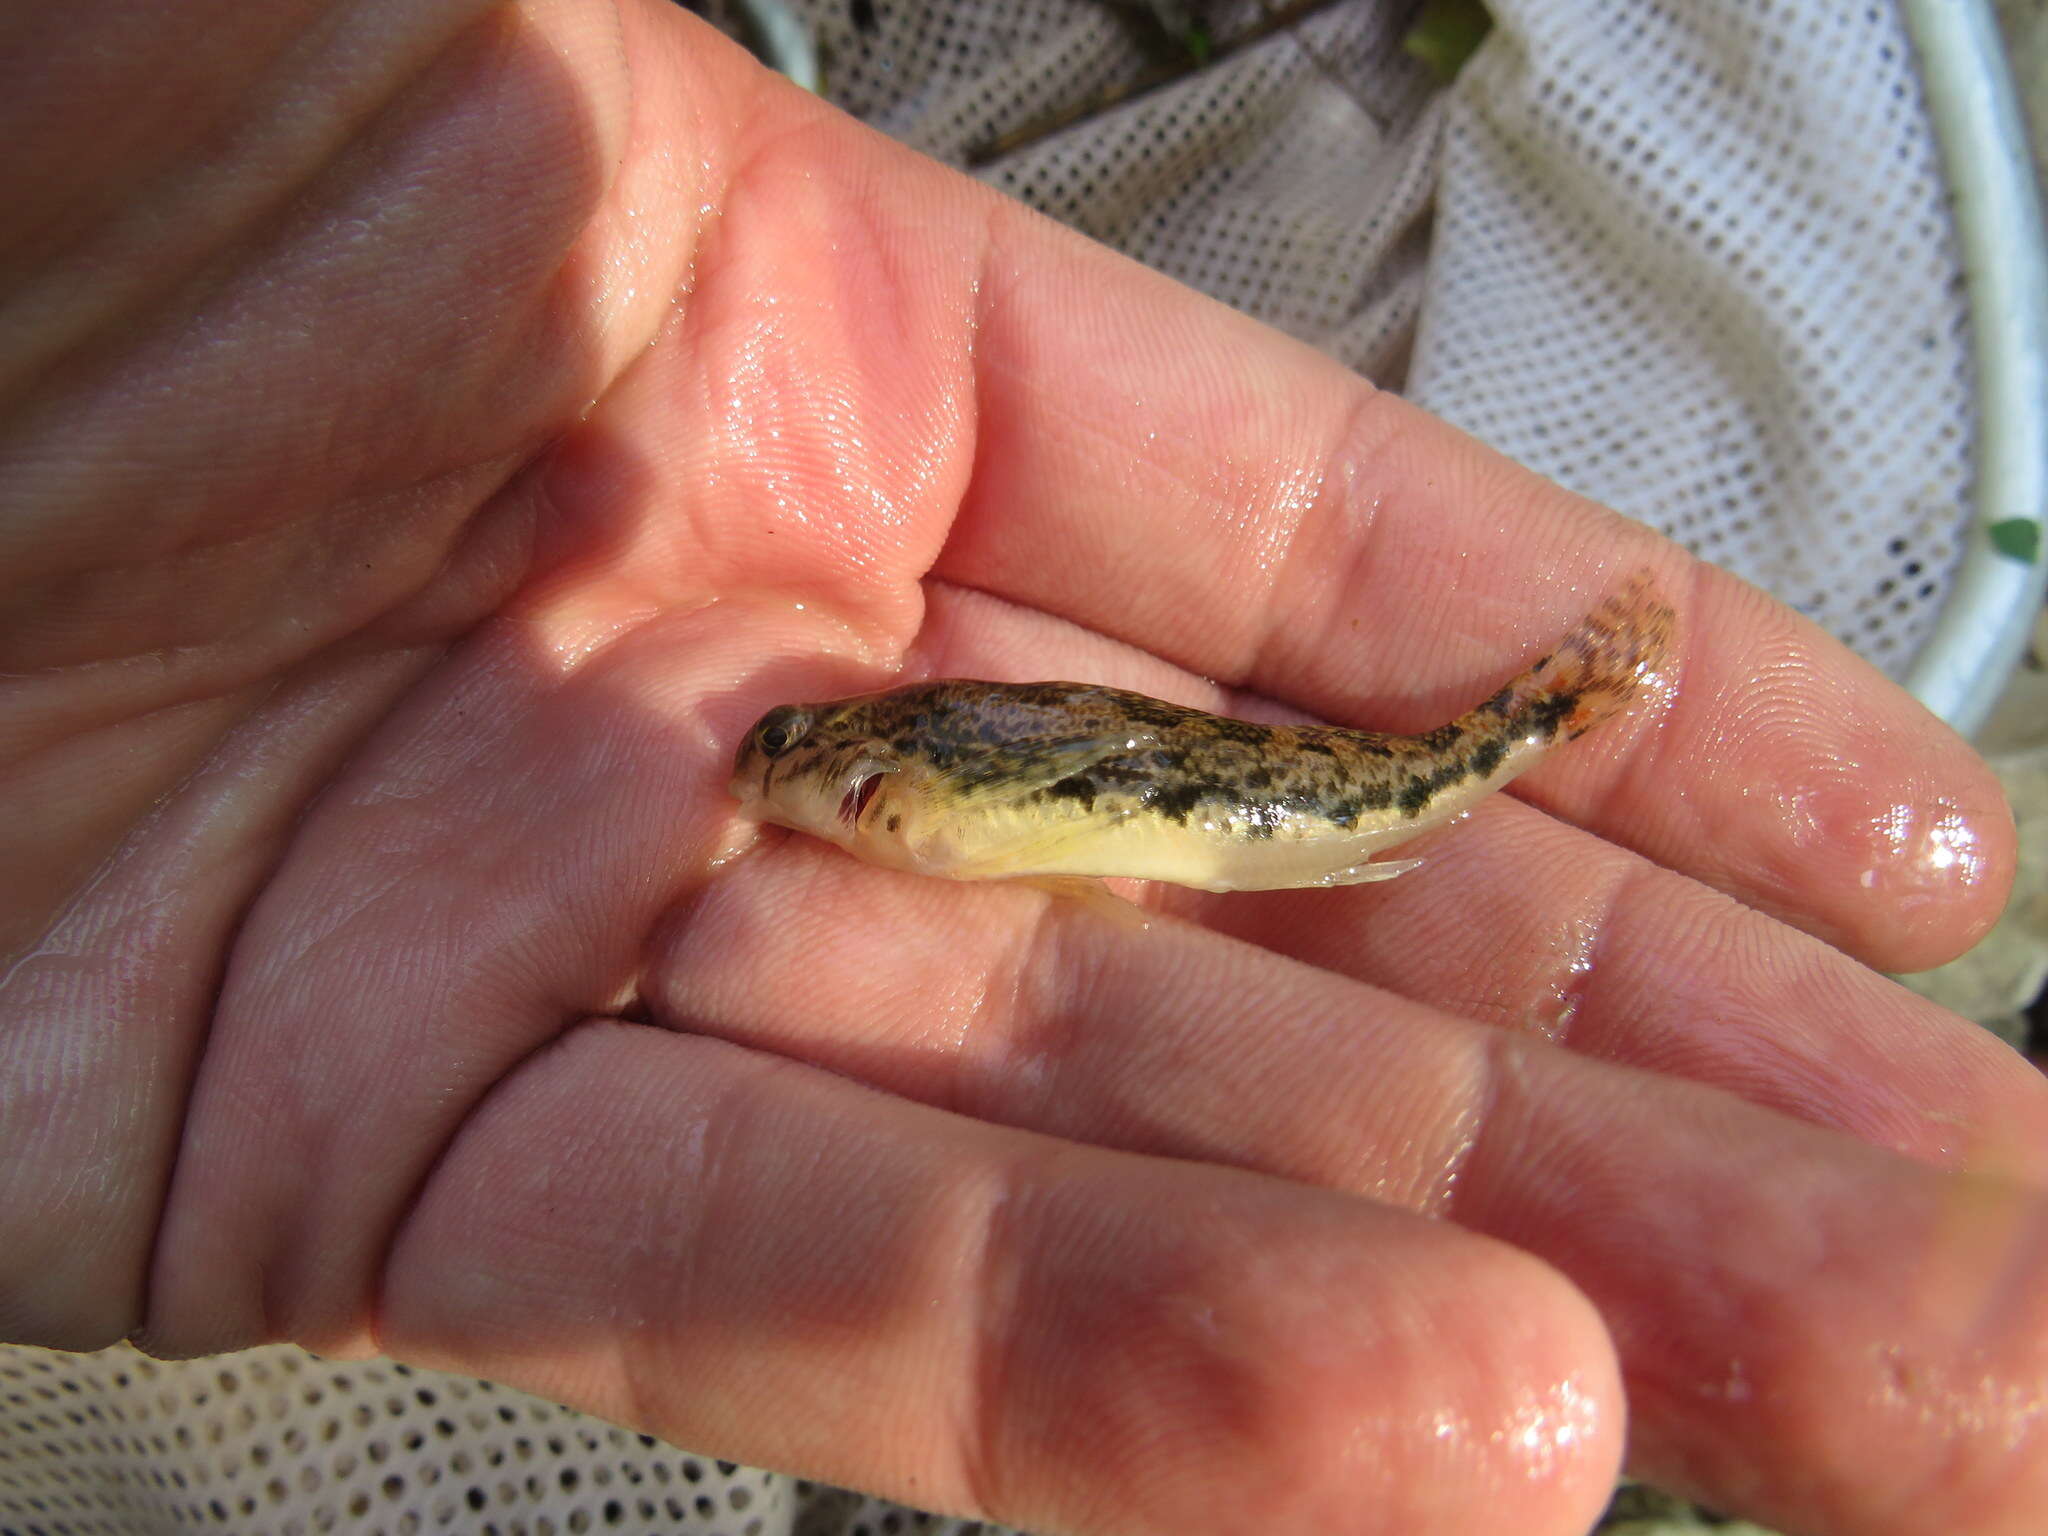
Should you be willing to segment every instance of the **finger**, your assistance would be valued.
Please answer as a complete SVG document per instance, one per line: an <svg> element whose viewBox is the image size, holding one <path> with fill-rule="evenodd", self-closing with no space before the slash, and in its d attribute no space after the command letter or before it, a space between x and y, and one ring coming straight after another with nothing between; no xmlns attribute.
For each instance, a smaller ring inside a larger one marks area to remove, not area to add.
<svg viewBox="0 0 2048 1536"><path fill-rule="evenodd" d="M1163 887L1149 898L1168 910L1457 1015L1555 1040L1585 1054L1691 1079L1939 1165L2005 1171L2048 1182L2048 1100L2038 1076L2001 1043L1821 944L1652 864L1504 797L1494 797L1465 822L1410 846L1424 868L1399 880L1345 889L1218 896ZM995 598L933 584L926 629L907 661L914 670L1020 679L1048 666L1212 709L1263 717L1280 713L1265 701L1223 691L1145 654Z"/></svg>
<svg viewBox="0 0 2048 1536"><path fill-rule="evenodd" d="M2048 1387L2048 1201L2039 1190L1932 1170L1692 1088L1583 1064L1546 1052L1518 1053L1496 1079L1491 1124L1475 1145L1455 1219L1544 1255L1589 1290L1621 1342L1632 1407L1630 1461L1667 1486L1727 1503L1736 1489L1773 1527L1870 1536L1934 1531L2029 1533L2048 1504L2048 1432L2038 1408Z"/></svg>
<svg viewBox="0 0 2048 1536"><path fill-rule="evenodd" d="M346 1340L404 1205L464 1117L497 1080L574 1018L623 1007L635 993L642 941L663 910L732 851L733 806L723 791L724 767L752 703L731 690L803 617L784 609L755 624L735 623L727 609L707 608L646 621L601 647L558 648L555 631L526 621L488 624L417 683L292 827L289 848L236 928L233 956L209 997L211 1017L185 1109L151 1270L150 1327L163 1347L218 1352L267 1336ZM815 677L828 634L809 626L806 666Z"/></svg>
<svg viewBox="0 0 2048 1536"><path fill-rule="evenodd" d="M2002 1299L2048 1283L2041 1194L1922 1168L1707 1089L1581 1058L1521 1035L1454 1022L1429 1009L1175 922L1135 936L1075 914L1020 931L1001 891L961 894L869 869L794 841L781 856L710 890L657 973L654 1015L832 1066L980 1117L1096 1144L1265 1170L1469 1223L1550 1259L1597 1298L1624 1354L1638 1469L1725 1508L1790 1528L1861 1533L1931 1529L1935 1509L1976 1507L2015 1518L2048 1492L2006 1455L2037 1432L2030 1407L2048 1383L2048 1316ZM2031 1103L2037 1172L2045 1116L2037 1083ZM1939 1419L1947 1451L1930 1452L1922 1415ZM970 969L985 946L1003 963ZM1893 1381L1872 1362L1905 1361Z"/></svg>
<svg viewBox="0 0 2048 1536"><path fill-rule="evenodd" d="M1560 490L1307 350L835 118L822 117L721 158L743 168L684 323L650 359L642 394L670 461L691 468L685 559L660 561L683 596L737 580L766 591L775 570L823 597L883 661L915 633L914 578L928 569L1153 650L1179 665L1347 723L1425 729L1482 698L1544 649L1636 566L1649 565L1680 612L1670 708L1636 710L1531 775L1520 792L1571 819L1894 970L1930 964L1966 946L1995 918L2011 875L2011 827L1995 783L1965 747L1871 668L1777 605L1619 517ZM810 174L821 149L848 169L828 184Z"/></svg>
<svg viewBox="0 0 2048 1536"><path fill-rule="evenodd" d="M685 257L663 240L641 242L631 260L569 258L606 192L647 220L700 199L672 163L621 169L629 76L598 7L482 7L462 0L392 10L328 5L182 6L140 30L124 4L7 13L0 111L0 263L0 560L10 577L0 603L0 952L0 1337L96 1348L134 1326L187 1092L236 927L287 846L303 806L440 650L500 600L531 553L531 506L488 494L643 345Z"/></svg>
<svg viewBox="0 0 2048 1536"><path fill-rule="evenodd" d="M757 701L732 686L809 633L801 614L740 624L728 605L646 625L561 678L523 626L481 635L352 767L299 828L292 859L244 925L242 959L224 988L158 1255L153 1303L163 1341L195 1347L272 1332L365 1344L363 1306L405 1206L490 1086L554 1034L566 1009L630 983L648 916L701 871L730 813L701 783ZM1077 1030L1072 1009L1051 996L1036 1049L1017 1052L1018 1068L981 1077L943 1050L972 1020L972 993L900 1014L921 1033L865 1043L875 1058L923 1059L969 1107L1009 1115L999 1090L1014 1082L1043 1113L1106 1117L1100 1140L1135 1131L1182 1138L1190 1156L1342 1172L1324 1179L1428 1206L1457 1162L1472 1047L1418 1052L1416 1027L1374 1038L1344 995L1310 1007L1272 976L1235 969L1258 952L1228 945L1228 968L1178 963L1124 985L1090 955L1017 973L1028 982L1073 975L1105 1009ZM760 914L766 931L838 933L859 973L906 982L906 933L968 951L976 913L1014 934L1018 892L960 890L865 869L817 849L818 866L936 903L914 924L887 924L871 906L831 904L829 891L795 890ZM809 984L797 1011L815 1021L835 993L816 944L779 969ZM1171 1072L1205 1065L1205 1040L1230 1043L1227 1074L1175 1082ZM1410 1161L1355 1138L1373 1125L1406 1126ZM1238 1121L1248 1091L1281 1111L1282 1128ZM1069 1059L1121 1043L1152 1049L1129 1064ZM1217 1005L1252 998L1265 1012L1246 1029ZM718 900L735 898L744 861L717 884ZM1272 1043L1294 1028L1313 1049L1276 1051ZM1619 1136L1629 1148L1655 1137L1654 1124ZM1347 1103L1362 1082L1385 1097Z"/></svg>
<svg viewBox="0 0 2048 1536"><path fill-rule="evenodd" d="M1243 1528L1462 1533L1483 1525L1511 1489L1520 1530L1581 1531L1603 1503L1618 1444L1605 1338L1579 1298L1538 1266L1502 1247L1361 1202L1233 1172L1094 1151L967 1122L726 1045L595 1023L576 1030L507 1079L449 1149L395 1248L382 1298L380 1344L394 1353L518 1383L710 1452L871 1489L921 1505L1038 1528L1129 1533Z"/></svg>
<svg viewBox="0 0 2048 1536"><path fill-rule="evenodd" d="M1584 1055L1726 1090L1757 1104L1939 1166L1998 1172L2048 1185L2048 1098L2037 1073L1997 1038L1811 938L1513 801L1504 800L1426 846L1422 870L1367 895L1334 891L1325 903L1298 892L1234 903L1198 896L1170 904L1210 926L1476 1021L1550 1040Z"/></svg>
<svg viewBox="0 0 2048 1536"><path fill-rule="evenodd" d="M727 810L693 805L660 765L696 764L693 742L730 739L698 702L762 640L716 612L649 626L583 666L572 689L520 662L523 626L487 631L391 724L300 826L291 860L245 923L239 960L222 993L153 1270L151 1343L178 1352L288 1335L337 1351L386 1346L493 1371L694 1442L891 1490L919 1502L976 1501L1069 1528L1187 1529L1186 1490L1210 1490L1212 1508L1282 1483L1310 1527L1464 1530L1500 1487L1556 1479L1558 1515L1536 1507L1534 1528L1579 1529L1597 1503L1615 1451L1607 1348L1572 1293L1490 1248L1472 1287L1429 1227L1410 1274L1378 1210L1332 1205L1304 1226L1288 1214L1300 1192L1215 1190L1201 1171L1122 1163L1098 1180L1092 1158L1051 1151L1046 1216L1020 1179L973 1251L996 1255L969 1311L931 1305L977 1191L975 1130L939 1116L876 1149L866 1133L803 1141L834 1116L807 1098L776 1114L768 1091L724 1090L698 1054L661 1072L632 1052L604 1055L551 1111L548 1066L565 1001L629 980L638 900L665 900L647 872L681 866L694 878ZM672 1162L715 1117L693 1111L693 1092L737 1111L711 1142L718 1177L693 1190ZM922 1392L926 1406L878 1449L871 1408ZM1015 1333L987 1341L979 1295L1016 1294ZM1387 1480L1386 1527L1334 1509L1341 1500L1369 1507ZM702 1240L640 1268L650 1245L694 1230ZM473 1289L493 1275L517 1282L499 1310ZM788 1221L749 1225L774 1194L795 1203ZM917 1285L906 1300L886 1283L904 1253ZM678 1317L672 1348L631 1320ZM937 1375L961 1340L965 1387ZM1037 1166L1002 1142L981 1161ZM608 1209L583 1200L582 1178L616 1198ZM753 1064L748 1082L792 1075ZM523 1359L505 1339L545 1342ZM612 1033L674 1048L653 1031ZM1411 1290L1442 1311L1416 1315Z"/></svg>
<svg viewBox="0 0 2048 1536"><path fill-rule="evenodd" d="M1168 339L1195 352L1187 394L1145 393L1155 445L1133 475L1099 451L1113 402L1145 390L1141 363L1083 342L1053 361L1056 389L991 368L985 376L1006 387L980 404L1003 424L982 453L1001 468L978 476L937 573L1139 643L1196 672L1263 692L1344 723L1422 730L1464 710L1545 649L1634 566L1649 564L1680 612L1669 709L1637 712L1528 777L1518 794L1894 969L1930 965L1969 944L1997 916L2012 858L2001 799L1986 769L1909 699L1810 625L1614 517L1495 457L1423 413L1307 363L1279 380L1273 363L1235 379L1230 363L1250 341L1191 318ZM1038 284L1020 283L1005 324L1028 328L1065 288L1057 271ZM1197 449L1217 468L1151 473L1150 459Z"/></svg>
<svg viewBox="0 0 2048 1536"><path fill-rule="evenodd" d="M936 572L1149 648L1193 671L1264 692L1339 721L1402 729L1430 727L1487 695L1638 565L1651 564L1680 611L1675 703L1654 725L1639 721L1531 779L1524 792L1571 818L1894 969L1931 964L1966 946L1997 916L2013 858L2001 798L1985 768L1911 700L1814 628L1623 519L1567 493L1315 355L1061 233L1031 223L990 219L1005 276L976 310L975 472Z"/></svg>

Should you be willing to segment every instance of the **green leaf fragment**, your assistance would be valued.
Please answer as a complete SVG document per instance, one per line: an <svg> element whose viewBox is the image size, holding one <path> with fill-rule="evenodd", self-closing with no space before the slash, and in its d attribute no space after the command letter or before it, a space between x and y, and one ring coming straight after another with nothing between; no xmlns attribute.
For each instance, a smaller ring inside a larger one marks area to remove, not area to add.
<svg viewBox="0 0 2048 1536"><path fill-rule="evenodd" d="M1401 43L1404 51L1424 64L1444 83L1452 81L1492 28L1492 18L1480 0L1426 0L1420 13Z"/></svg>
<svg viewBox="0 0 2048 1536"><path fill-rule="evenodd" d="M2002 554L2019 562L2031 564L2039 560L2041 543L2041 523L2034 518L2016 517L1991 523L1987 530L1991 543Z"/></svg>

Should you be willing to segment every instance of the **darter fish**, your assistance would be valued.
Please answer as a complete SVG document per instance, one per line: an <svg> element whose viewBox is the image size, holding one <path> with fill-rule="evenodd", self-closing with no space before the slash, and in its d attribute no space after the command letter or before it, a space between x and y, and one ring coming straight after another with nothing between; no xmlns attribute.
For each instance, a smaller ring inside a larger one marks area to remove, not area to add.
<svg viewBox="0 0 2048 1536"><path fill-rule="evenodd" d="M829 841L874 864L957 880L1022 879L1081 895L1084 877L1132 876L1219 892L1340 885L1390 878L1420 863L1376 856L1462 813L1565 741L1617 713L1665 659L1674 613L1641 574L1587 615L1551 652L1466 714L1422 735L1383 734L1328 726L1259 724L1205 713L1119 689L1069 682L928 681L834 702L783 705L764 714L739 746L730 790L752 815Z"/></svg>

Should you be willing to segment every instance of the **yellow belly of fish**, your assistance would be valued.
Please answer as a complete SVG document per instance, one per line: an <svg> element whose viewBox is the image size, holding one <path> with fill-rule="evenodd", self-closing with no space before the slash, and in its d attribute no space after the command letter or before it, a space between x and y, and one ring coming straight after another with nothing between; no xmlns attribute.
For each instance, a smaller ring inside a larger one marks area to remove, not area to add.
<svg viewBox="0 0 2048 1536"><path fill-rule="evenodd" d="M1332 829L1309 833L1282 827L1269 837L1255 837L1217 821L1190 816L1185 824L1143 813L1112 820L1082 815L1041 819L1005 813L923 831L905 827L906 837L888 852L872 847L855 849L865 856L920 873L959 880L1126 877L1156 880L1217 892L1326 886L1387 878L1413 867L1413 861L1368 862L1377 854L1425 829L1410 821L1343 831Z"/></svg>

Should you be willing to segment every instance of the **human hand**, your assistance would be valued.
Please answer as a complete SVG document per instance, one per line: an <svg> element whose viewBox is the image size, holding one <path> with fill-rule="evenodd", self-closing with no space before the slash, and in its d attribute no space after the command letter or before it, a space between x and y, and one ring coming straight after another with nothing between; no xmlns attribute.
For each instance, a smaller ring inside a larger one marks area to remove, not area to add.
<svg viewBox="0 0 2048 1536"><path fill-rule="evenodd" d="M1757 1517L1811 1531L2023 1530L2043 1503L2048 1105L2036 1075L1998 1044L1861 969L1931 964L1983 931L2010 877L2011 830L1984 768L1886 683L1781 608L1284 341L888 145L778 83L665 5L176 8L138 27L118 6L25 16L8 45L6 228L4 778L10 832L0 1073L0 1316L11 1339L215 1351L279 1337L494 1375L708 1451L1028 1525L1077 1530L1574 1531L1598 1511L1623 1443L1640 1472ZM1518 669L1619 574L1647 563L1681 610L1673 691L1562 752L1387 884L1329 892L1168 899L1176 920L1133 934L1023 890L922 882L739 825L722 788L737 737L765 706L921 673L1099 679L1185 700L1401 729L1437 723Z"/></svg>

